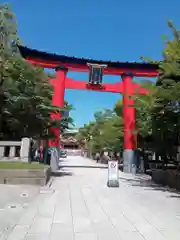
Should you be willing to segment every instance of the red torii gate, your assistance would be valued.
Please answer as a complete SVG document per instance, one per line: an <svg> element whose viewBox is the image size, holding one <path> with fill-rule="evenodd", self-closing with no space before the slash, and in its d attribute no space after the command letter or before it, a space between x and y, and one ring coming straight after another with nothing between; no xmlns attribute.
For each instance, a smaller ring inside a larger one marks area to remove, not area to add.
<svg viewBox="0 0 180 240"><path fill-rule="evenodd" d="M45 68L50 68L56 70L56 78L50 81L54 88L54 94L52 100L52 105L59 107L64 107L64 99L65 89L89 90L102 92L123 93L123 102L124 124L124 172L131 172L131 167L135 160L134 151L137 145L137 141L135 132L136 128L135 119L135 113L134 100L131 96L135 94L148 94L148 91L142 87L138 84L133 82L133 76L140 77L156 77L158 74L158 67L156 64L144 63L138 63L102 61L100 61L89 59L71 57L60 55L52 54L36 50L21 46L19 46L20 51L23 57L33 64ZM113 83L103 83L99 85L88 84L86 81L75 80L66 77L68 71L89 72L88 64L106 65L106 68L103 69L103 74L108 75L118 75L122 77L122 82ZM60 129L53 129L56 139L50 142L51 147L60 147ZM60 119L62 115L52 113L51 118L54 119Z"/></svg>

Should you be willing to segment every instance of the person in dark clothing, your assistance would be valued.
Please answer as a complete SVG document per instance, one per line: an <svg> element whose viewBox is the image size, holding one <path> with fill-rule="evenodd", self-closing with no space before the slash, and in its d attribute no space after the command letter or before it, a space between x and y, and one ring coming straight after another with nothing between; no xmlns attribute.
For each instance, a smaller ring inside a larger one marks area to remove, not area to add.
<svg viewBox="0 0 180 240"><path fill-rule="evenodd" d="M47 151L47 164L50 165L51 161L51 150L49 148Z"/></svg>
<svg viewBox="0 0 180 240"><path fill-rule="evenodd" d="M98 163L100 160L100 153L98 153L100 152L96 153L96 162Z"/></svg>

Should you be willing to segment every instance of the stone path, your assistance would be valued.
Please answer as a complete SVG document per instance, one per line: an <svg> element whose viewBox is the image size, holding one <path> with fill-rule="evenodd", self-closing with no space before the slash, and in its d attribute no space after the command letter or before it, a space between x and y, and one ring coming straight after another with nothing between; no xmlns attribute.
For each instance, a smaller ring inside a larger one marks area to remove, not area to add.
<svg viewBox="0 0 180 240"><path fill-rule="evenodd" d="M156 239L161 240L176 240L180 238L180 195L166 190L153 184L147 176L138 176L134 177L120 173L120 188L107 188L106 184L107 180L107 169L93 168L89 167L91 160L76 156L67 158L68 164L64 162L64 167L59 177L55 178L49 190L43 192L36 197L24 214L9 236L8 240L54 240L58 239L69 240L145 240L152 240ZM71 166L81 163L89 168L72 168Z"/></svg>
<svg viewBox="0 0 180 240"><path fill-rule="evenodd" d="M22 186L12 185L14 186L8 185L1 185L0 183L0 240L5 240L12 231L26 211L31 204L34 199L38 196L39 192L39 187L35 186Z"/></svg>
<svg viewBox="0 0 180 240"><path fill-rule="evenodd" d="M92 160L88 158L84 158L79 156L68 156L68 161L67 158L61 159L60 162L60 167L65 167L63 168L68 167L68 168L71 167L78 167L89 168L87 167L94 168L106 168L108 167L107 164L96 163L96 161L92 161Z"/></svg>

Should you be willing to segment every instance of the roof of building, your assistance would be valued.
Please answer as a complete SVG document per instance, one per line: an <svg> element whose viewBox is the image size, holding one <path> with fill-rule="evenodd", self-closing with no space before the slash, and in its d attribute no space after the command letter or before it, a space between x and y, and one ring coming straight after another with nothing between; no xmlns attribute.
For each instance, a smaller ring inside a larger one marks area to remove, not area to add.
<svg viewBox="0 0 180 240"><path fill-rule="evenodd" d="M73 143L77 143L78 142L77 139L72 136L68 137L61 137L61 142L64 144Z"/></svg>
<svg viewBox="0 0 180 240"><path fill-rule="evenodd" d="M75 128L71 129L66 129L64 132L64 134L73 134L78 133L79 130Z"/></svg>

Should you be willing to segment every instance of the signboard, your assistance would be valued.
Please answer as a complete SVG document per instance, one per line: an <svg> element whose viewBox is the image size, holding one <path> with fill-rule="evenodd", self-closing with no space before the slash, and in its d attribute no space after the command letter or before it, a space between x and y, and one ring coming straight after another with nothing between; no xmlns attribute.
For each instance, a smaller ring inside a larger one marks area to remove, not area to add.
<svg viewBox="0 0 180 240"><path fill-rule="evenodd" d="M103 71L106 66L107 65L103 65L93 64L88 63L89 69L89 84L102 84L103 72Z"/></svg>
<svg viewBox="0 0 180 240"><path fill-rule="evenodd" d="M109 161L108 164L108 184L107 182L108 187L119 187L119 172L118 165L118 161Z"/></svg>

